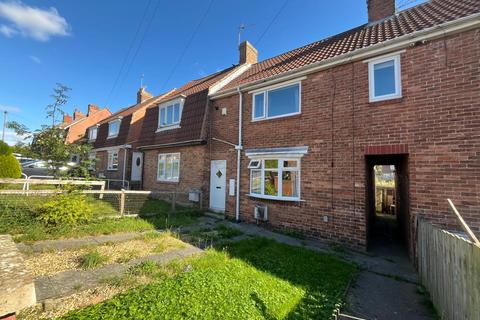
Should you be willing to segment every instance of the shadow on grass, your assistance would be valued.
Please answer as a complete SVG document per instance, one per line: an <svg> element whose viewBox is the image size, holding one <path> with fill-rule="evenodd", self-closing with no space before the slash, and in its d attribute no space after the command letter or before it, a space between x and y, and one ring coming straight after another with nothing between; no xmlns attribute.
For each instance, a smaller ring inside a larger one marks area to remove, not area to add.
<svg viewBox="0 0 480 320"><path fill-rule="evenodd" d="M333 311L343 303L345 290L356 269L354 265L340 260L329 255L319 253L278 243L272 240L259 238L234 243L225 248L231 257L241 259L257 269L289 282L293 285L304 289L306 293L303 298L289 314L285 319L331 319ZM262 302L252 296L267 320L268 314L262 307Z"/></svg>

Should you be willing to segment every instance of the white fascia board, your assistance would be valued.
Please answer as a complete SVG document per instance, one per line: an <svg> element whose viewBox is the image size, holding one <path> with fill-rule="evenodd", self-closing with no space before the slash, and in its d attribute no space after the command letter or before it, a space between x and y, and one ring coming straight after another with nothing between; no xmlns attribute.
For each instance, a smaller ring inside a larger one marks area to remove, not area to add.
<svg viewBox="0 0 480 320"><path fill-rule="evenodd" d="M229 89L210 96L211 99L216 99L236 94L239 90L254 90L261 87L271 85L292 79L301 76L331 68L335 66L345 64L354 61L366 59L391 52L398 51L407 48L416 42L432 40L452 34L473 29L480 26L480 12L472 15L426 29L418 31L390 40L335 57L298 68L284 73L260 80L248 83L241 86Z"/></svg>
<svg viewBox="0 0 480 320"><path fill-rule="evenodd" d="M226 76L211 86L210 85L209 91L209 95L211 95L217 92L223 88L226 85L242 74L251 67L251 64L242 64L236 68Z"/></svg>
<svg viewBox="0 0 480 320"><path fill-rule="evenodd" d="M245 152L246 156L250 158L258 158L271 156L280 157L301 157L308 152L308 146L301 146L299 147L291 147L269 148L247 149Z"/></svg>
<svg viewBox="0 0 480 320"><path fill-rule="evenodd" d="M111 151L121 149L128 149L132 147L131 145L127 144L123 145L120 145L108 147L104 147L100 148L92 149L91 152Z"/></svg>

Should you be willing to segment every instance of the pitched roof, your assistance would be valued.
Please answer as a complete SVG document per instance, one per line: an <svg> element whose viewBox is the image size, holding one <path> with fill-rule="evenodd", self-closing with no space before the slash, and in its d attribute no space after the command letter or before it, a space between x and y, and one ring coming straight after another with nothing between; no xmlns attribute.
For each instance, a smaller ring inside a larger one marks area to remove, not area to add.
<svg viewBox="0 0 480 320"><path fill-rule="evenodd" d="M402 11L395 15L380 21L364 25L325 39L307 45L255 64L240 76L225 86L221 92L241 85L275 76L314 63L322 61L390 40L451 21L459 19L480 12L480 0L430 0L430 1Z"/></svg>
<svg viewBox="0 0 480 320"><path fill-rule="evenodd" d="M139 145L144 146L174 144L189 141L202 139L202 131L207 104L209 89L213 86L236 70L237 66L233 66L226 69L199 79L191 81L182 86L156 102L147 108L139 140ZM158 128L158 104L171 100L178 97L185 97L181 118L180 128L156 132Z"/></svg>

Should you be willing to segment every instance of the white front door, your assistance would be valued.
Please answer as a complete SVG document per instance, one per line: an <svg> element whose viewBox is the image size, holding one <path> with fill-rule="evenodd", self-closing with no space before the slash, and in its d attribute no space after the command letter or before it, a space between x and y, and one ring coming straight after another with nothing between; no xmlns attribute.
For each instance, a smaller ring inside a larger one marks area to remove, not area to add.
<svg viewBox="0 0 480 320"><path fill-rule="evenodd" d="M133 152L132 159L132 160L131 181L141 181L142 177L143 158L143 154L140 152Z"/></svg>
<svg viewBox="0 0 480 320"><path fill-rule="evenodd" d="M212 210L221 212L225 211L226 189L226 160L215 160L211 162L211 166L210 189L210 207Z"/></svg>

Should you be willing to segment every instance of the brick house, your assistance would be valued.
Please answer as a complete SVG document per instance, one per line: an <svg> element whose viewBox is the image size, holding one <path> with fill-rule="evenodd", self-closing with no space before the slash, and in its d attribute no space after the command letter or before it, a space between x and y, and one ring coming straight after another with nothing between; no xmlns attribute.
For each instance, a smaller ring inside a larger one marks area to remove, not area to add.
<svg viewBox="0 0 480 320"><path fill-rule="evenodd" d="M240 47L240 63L234 66L197 80L190 81L178 89L175 89L167 95L149 106L146 110L138 145L138 149L142 151L144 158L143 188L147 190L178 191L178 200L184 202L188 201L187 194L191 191L201 191L206 202L208 198L208 183L204 182L208 179L209 163L207 142L209 101L208 95L217 91L248 68L254 61L249 60L251 57L250 52L253 48L245 43Z"/></svg>
<svg viewBox="0 0 480 320"><path fill-rule="evenodd" d="M73 118L67 113L64 115L62 124L59 126L67 131L66 136L66 143L73 143L78 141L86 137L87 133L87 129L91 126L101 121L111 115L111 112L106 108L101 109L100 107L94 104L89 104L87 114L83 114L81 111L77 110L74 111Z"/></svg>
<svg viewBox="0 0 480 320"><path fill-rule="evenodd" d="M204 184L211 182L210 195L216 209L224 210L230 218L255 223L254 209L261 213L267 207L269 219L261 224L273 228L284 228L299 231L311 237L332 240L363 250L373 245L377 230L375 211L373 171L375 165L394 165L396 177L396 229L412 257L415 253L415 217L420 214L447 227L456 225L455 217L449 212L446 199L452 198L472 228L480 232L480 18L480 0L433 0L396 13L394 0L369 0L368 4L369 22L359 27L254 64L241 75L210 96L208 144L209 152L204 169L213 166Z"/></svg>
<svg viewBox="0 0 480 320"><path fill-rule="evenodd" d="M129 181L132 187L139 187L141 183L143 161L140 154L137 149L139 137L144 119L145 112L147 108L161 99L169 93L154 97L148 92L142 87L137 93L137 103L112 114L108 117L88 128L88 142L92 144L93 148L90 157L96 159L95 164L95 171L98 177L115 180L111 186L122 187L128 187L125 181Z"/></svg>

